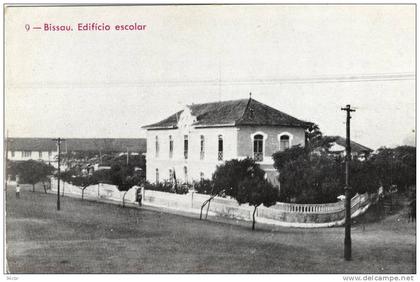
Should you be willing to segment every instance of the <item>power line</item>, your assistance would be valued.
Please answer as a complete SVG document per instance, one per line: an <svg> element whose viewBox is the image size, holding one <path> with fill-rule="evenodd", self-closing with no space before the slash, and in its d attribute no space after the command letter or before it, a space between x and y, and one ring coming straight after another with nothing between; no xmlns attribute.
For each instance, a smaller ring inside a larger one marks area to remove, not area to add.
<svg viewBox="0 0 420 282"><path fill-rule="evenodd" d="M264 85L287 84L307 84L330 83L341 83L387 81L400 81L415 80L415 73L387 73L367 74L323 76L301 77L292 77L260 79L248 79L230 80L221 81L220 70L218 79L200 80L186 80L182 81L176 80L172 80L125 82L82 83L74 84L67 82L59 83L55 82L35 83L11 84L7 87L14 88L95 88L130 87L158 87L189 86L210 86L249 85Z"/></svg>

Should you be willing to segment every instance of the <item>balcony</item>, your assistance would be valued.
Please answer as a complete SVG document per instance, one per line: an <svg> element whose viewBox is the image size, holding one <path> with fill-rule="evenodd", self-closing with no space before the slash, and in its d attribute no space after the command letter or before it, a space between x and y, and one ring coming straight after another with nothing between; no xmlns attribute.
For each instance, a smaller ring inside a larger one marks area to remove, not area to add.
<svg viewBox="0 0 420 282"><path fill-rule="evenodd" d="M223 160L223 151L218 151L218 160L221 161Z"/></svg>
<svg viewBox="0 0 420 282"><path fill-rule="evenodd" d="M262 162L263 160L263 153L261 152L254 152L254 160L257 162Z"/></svg>

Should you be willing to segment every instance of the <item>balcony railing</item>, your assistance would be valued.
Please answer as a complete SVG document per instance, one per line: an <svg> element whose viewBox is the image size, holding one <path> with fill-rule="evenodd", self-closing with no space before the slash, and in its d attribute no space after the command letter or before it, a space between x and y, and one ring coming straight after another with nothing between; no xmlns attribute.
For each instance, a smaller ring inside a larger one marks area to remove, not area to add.
<svg viewBox="0 0 420 282"><path fill-rule="evenodd" d="M218 160L221 161L223 160L223 151L218 151Z"/></svg>
<svg viewBox="0 0 420 282"><path fill-rule="evenodd" d="M254 152L254 160L258 162L264 161L263 160L263 153L261 152Z"/></svg>

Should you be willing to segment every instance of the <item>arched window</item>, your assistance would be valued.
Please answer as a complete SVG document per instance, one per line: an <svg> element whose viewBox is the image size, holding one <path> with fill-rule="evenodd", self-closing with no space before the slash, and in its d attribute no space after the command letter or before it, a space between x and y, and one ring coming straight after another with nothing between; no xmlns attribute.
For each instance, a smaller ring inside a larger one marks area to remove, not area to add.
<svg viewBox="0 0 420 282"><path fill-rule="evenodd" d="M155 157L158 158L159 156L159 140L157 135L155 138Z"/></svg>
<svg viewBox="0 0 420 282"><path fill-rule="evenodd" d="M223 160L223 139L222 135L219 135L218 138L218 160L221 161Z"/></svg>
<svg viewBox="0 0 420 282"><path fill-rule="evenodd" d="M204 159L205 151L204 147L205 145L205 140L204 135L201 135L200 138L200 159L202 160Z"/></svg>
<svg viewBox="0 0 420 282"><path fill-rule="evenodd" d="M173 156L173 138L171 134L169 137L169 158L171 159Z"/></svg>
<svg viewBox="0 0 420 282"><path fill-rule="evenodd" d="M160 169L156 168L156 176L155 174L156 179L154 180L156 180L156 184L159 183L159 170Z"/></svg>
<svg viewBox="0 0 420 282"><path fill-rule="evenodd" d="M290 148L290 139L289 135L281 135L280 138L280 151L283 151L289 148Z"/></svg>
<svg viewBox="0 0 420 282"><path fill-rule="evenodd" d="M258 134L254 136L253 144L254 160L257 161L263 161L263 143L264 138L263 135L259 134Z"/></svg>

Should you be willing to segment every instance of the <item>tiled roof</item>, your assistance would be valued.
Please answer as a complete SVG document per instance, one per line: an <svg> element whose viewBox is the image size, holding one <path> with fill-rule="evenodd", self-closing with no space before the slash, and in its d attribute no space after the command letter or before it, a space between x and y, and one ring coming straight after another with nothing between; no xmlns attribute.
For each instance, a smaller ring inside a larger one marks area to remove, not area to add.
<svg viewBox="0 0 420 282"><path fill-rule="evenodd" d="M364 153L369 152L367 153L373 152L373 150L369 148L351 140L350 141L351 151L354 152L361 154L359 153ZM331 136L336 139L335 140L334 142L339 145L344 147L345 149L346 145L346 138L344 138L340 136Z"/></svg>
<svg viewBox="0 0 420 282"><path fill-rule="evenodd" d="M242 125L274 125L281 126L306 127L310 125L311 123L300 120L262 103L250 98L251 99L245 99L190 105L191 114L196 117L197 121L192 126L208 126L229 125L233 125L237 126ZM176 128L182 111L180 111L159 122L145 126L146 129L161 128Z"/></svg>
<svg viewBox="0 0 420 282"><path fill-rule="evenodd" d="M69 138L66 141L62 143L62 151L92 151L113 152L127 152L127 147L130 152L146 152L146 139L142 138ZM8 138L8 151L57 151L56 143L50 138Z"/></svg>
<svg viewBox="0 0 420 282"><path fill-rule="evenodd" d="M7 141L7 150L12 151L56 151L57 147L55 142L50 138L8 138Z"/></svg>

